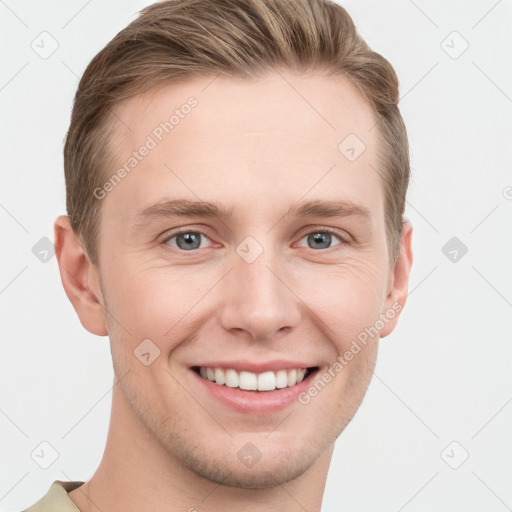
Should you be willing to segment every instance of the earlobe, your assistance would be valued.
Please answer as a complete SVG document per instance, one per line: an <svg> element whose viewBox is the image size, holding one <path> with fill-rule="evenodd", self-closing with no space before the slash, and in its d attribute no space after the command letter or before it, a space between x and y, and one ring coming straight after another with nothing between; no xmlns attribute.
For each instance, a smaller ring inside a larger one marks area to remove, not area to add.
<svg viewBox="0 0 512 512"><path fill-rule="evenodd" d="M407 299L409 279L413 260L412 243L412 233L413 229L411 223L407 220L403 221L400 243L400 255L395 263L391 278L391 287L385 302L384 309L382 313L387 321L380 333L381 338L389 335L395 328L401 312L405 305Z"/></svg>
<svg viewBox="0 0 512 512"><path fill-rule="evenodd" d="M67 296L71 302L83 326L90 332L99 336L104 336L108 335L105 319L102 296L99 281L98 269L92 263L80 243L70 224L69 216L62 215L57 218L54 224L55 250L62 282Z"/></svg>

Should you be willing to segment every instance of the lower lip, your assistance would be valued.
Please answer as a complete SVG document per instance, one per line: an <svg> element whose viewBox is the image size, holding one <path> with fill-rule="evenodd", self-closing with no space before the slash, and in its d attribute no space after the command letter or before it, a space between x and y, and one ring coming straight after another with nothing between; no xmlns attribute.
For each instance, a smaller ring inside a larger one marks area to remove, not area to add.
<svg viewBox="0 0 512 512"><path fill-rule="evenodd" d="M298 401L298 396L308 388L318 372L318 369L307 376L302 382L291 387L282 388L271 391L248 391L237 388L232 388L225 385L220 385L203 378L191 369L191 371L195 379L204 390L222 403L239 412L257 414L268 414L282 410Z"/></svg>

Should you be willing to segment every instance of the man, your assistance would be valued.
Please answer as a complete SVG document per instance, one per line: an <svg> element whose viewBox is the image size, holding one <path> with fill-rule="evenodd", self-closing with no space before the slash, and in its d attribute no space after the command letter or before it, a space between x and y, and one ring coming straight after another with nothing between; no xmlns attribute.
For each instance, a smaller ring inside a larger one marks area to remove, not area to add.
<svg viewBox="0 0 512 512"><path fill-rule="evenodd" d="M100 52L88 66L78 88L65 147L65 165L68 214L55 221L55 244L63 285L84 327L94 335L109 336L115 374L111 420L104 457L88 482L54 482L50 491L28 511L101 511L238 510L319 511L335 441L357 411L373 374L379 339L391 334L406 300L412 258L411 225L403 217L409 174L408 138L398 108L398 80L390 64L364 43L343 7L324 0L172 0L151 5Z"/></svg>

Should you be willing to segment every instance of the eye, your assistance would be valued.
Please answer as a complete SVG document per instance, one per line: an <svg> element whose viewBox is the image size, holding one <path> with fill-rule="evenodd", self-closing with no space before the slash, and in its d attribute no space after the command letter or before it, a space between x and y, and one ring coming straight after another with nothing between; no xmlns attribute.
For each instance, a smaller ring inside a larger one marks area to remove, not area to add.
<svg viewBox="0 0 512 512"><path fill-rule="evenodd" d="M201 244L203 239L210 240L206 234L198 230L184 230L175 233L165 239L162 243L169 245L183 251L192 251L204 248ZM341 235L329 230L315 230L304 236L301 240L306 239L307 247L316 250L328 249L332 247L333 238L339 241L334 247L339 245L343 245L348 242ZM301 244L299 246L305 246Z"/></svg>
<svg viewBox="0 0 512 512"><path fill-rule="evenodd" d="M183 231L175 233L162 242L164 243L185 251L196 250L201 248L201 238L209 239L203 232L199 231L190 231Z"/></svg>
<svg viewBox="0 0 512 512"><path fill-rule="evenodd" d="M305 238L309 248L316 250L321 249L328 249L332 247L333 238L338 239L340 243L334 245L342 245L345 241L341 236L331 231L327 230L319 230L311 232L301 239L301 240Z"/></svg>

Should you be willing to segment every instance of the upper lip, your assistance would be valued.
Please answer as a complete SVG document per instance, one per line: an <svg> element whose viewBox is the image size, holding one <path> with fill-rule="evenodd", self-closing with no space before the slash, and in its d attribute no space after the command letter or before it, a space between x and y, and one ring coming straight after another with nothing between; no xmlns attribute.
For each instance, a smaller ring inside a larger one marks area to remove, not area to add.
<svg viewBox="0 0 512 512"><path fill-rule="evenodd" d="M247 371L255 373L262 373L268 371L277 371L283 369L303 369L315 367L315 365L298 361L284 360L263 361L259 362L243 360L232 360L230 361L209 361L203 362L193 366L197 367L233 369L241 371Z"/></svg>

